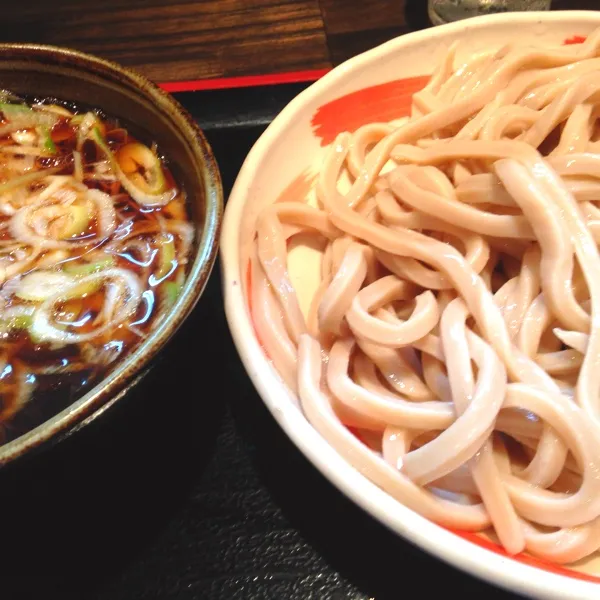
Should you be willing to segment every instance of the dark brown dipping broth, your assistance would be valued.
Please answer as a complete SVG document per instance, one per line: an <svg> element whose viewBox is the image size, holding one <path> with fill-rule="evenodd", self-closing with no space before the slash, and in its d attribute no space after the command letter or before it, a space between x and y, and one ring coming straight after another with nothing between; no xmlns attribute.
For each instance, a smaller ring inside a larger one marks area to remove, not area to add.
<svg viewBox="0 0 600 600"><path fill-rule="evenodd" d="M8 97L1 99L0 115L0 445L36 427L81 397L109 373L124 356L142 342L171 309L185 280L195 235L185 194L171 174L167 157L161 156L155 144L142 144L120 123L98 111L50 99ZM146 206L148 199L167 202L161 206ZM38 179L28 178L28 174L41 173Z"/></svg>

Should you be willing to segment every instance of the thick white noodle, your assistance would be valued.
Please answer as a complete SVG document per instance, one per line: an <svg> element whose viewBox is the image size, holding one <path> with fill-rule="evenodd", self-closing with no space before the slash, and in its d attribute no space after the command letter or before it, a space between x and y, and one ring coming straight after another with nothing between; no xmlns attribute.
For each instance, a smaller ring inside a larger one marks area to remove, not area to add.
<svg viewBox="0 0 600 600"><path fill-rule="evenodd" d="M561 564L581 560L600 548L600 251L600 29L579 46L550 49L511 46L455 64L456 46L446 55L423 90L414 95L411 117L399 126L375 122L338 136L319 167L316 209L304 198L269 206L257 218L249 303L259 340L286 384L294 391L308 420L348 462L403 504L442 525L473 531L493 530L509 554L525 551ZM288 271L288 238L301 233L319 238L324 249L320 284L305 317Z"/></svg>

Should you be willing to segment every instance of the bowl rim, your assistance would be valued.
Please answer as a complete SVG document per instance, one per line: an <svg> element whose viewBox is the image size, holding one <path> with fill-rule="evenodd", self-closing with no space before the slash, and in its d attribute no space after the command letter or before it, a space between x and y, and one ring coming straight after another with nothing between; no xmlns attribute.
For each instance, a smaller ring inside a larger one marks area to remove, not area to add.
<svg viewBox="0 0 600 600"><path fill-rule="evenodd" d="M43 65L49 62L74 71L86 72L123 89L129 88L155 105L161 113L181 135L196 164L201 165L201 177L205 196L203 222L192 220L199 232L192 264L182 291L169 313L141 344L119 361L115 368L84 395L39 425L0 447L0 468L24 456L63 439L66 435L79 430L122 399L147 373L152 361L183 323L198 301L209 278L217 256L224 204L221 176L211 148L202 131L188 112L168 93L136 71L112 61L74 49L51 45L28 43L0 43L0 60L22 60Z"/></svg>
<svg viewBox="0 0 600 600"><path fill-rule="evenodd" d="M276 117L254 145L242 166L228 200L221 237L221 268L226 317L236 349L260 397L279 425L294 444L315 467L346 496L381 523L406 540L451 565L507 590L533 597L557 600L565 598L592 600L598 597L598 584L539 569L516 561L474 544L437 525L395 500L347 463L310 424L296 404L293 395L276 373L256 338L244 297L240 264L240 223L253 176L272 144L293 121L300 109L350 72L416 42L438 38L451 33L455 34L484 29L493 24L513 24L530 25L540 23L576 22L600 25L600 11L539 11L506 13L481 16L434 27L400 36L343 62L294 98Z"/></svg>

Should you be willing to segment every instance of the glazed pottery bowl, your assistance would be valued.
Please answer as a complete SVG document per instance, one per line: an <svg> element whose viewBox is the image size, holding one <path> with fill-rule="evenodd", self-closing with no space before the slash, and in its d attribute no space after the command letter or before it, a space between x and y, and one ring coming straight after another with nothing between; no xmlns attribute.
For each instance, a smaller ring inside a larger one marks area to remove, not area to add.
<svg viewBox="0 0 600 600"><path fill-rule="evenodd" d="M118 65L93 56L62 48L24 44L0 44L0 87L23 97L36 98L54 98L78 106L101 110L104 114L117 119L137 138L153 140L169 159L169 167L175 179L186 191L195 228L195 242L189 264L188 276L183 289L171 311L141 344L128 354L100 381L88 392L62 411L51 415L39 425L0 447L0 465L4 465L25 454L59 439L90 421L124 396L128 390L140 380L149 365L189 314L202 294L216 257L223 206L221 181L217 165L205 137L185 110L169 95L140 75Z"/></svg>

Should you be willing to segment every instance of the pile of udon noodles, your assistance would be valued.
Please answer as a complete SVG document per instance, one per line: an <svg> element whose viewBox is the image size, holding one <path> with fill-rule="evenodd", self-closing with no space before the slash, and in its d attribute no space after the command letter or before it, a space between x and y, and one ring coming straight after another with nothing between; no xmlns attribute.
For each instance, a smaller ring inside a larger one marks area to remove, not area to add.
<svg viewBox="0 0 600 600"><path fill-rule="evenodd" d="M454 46L421 92L414 96L412 116L400 125L373 123L337 137L322 163L316 188L318 207L300 199L271 205L258 216L252 262L251 302L253 322L263 347L286 384L297 393L306 418L347 461L401 503L444 527L494 533L509 553L528 552L554 562L570 563L594 553L600 546L600 257L597 244L600 230L600 29L580 45L545 49L510 45L457 64ZM287 241L297 233L311 234L323 242L322 280L306 319L303 315L287 267Z"/></svg>

